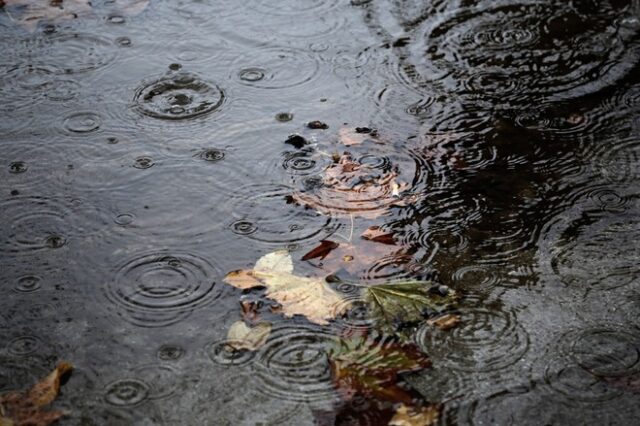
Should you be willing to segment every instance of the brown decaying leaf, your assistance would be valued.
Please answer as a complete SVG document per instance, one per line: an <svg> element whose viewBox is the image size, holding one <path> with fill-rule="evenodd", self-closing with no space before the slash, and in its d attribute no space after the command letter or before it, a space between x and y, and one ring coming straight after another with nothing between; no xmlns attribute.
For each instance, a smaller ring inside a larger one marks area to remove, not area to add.
<svg viewBox="0 0 640 426"><path fill-rule="evenodd" d="M441 330L446 331L456 327L460 324L461 320L460 315L452 314L445 314L447 315L440 316L436 318L429 319L427 322L428 325L435 326Z"/></svg>
<svg viewBox="0 0 640 426"><path fill-rule="evenodd" d="M353 129L344 127L339 130L338 135L340 143L346 146L361 145L369 136L366 134L358 133Z"/></svg>
<svg viewBox="0 0 640 426"><path fill-rule="evenodd" d="M337 248L339 244L329 240L322 240L320 244L302 257L302 260L305 261L317 258L323 259L333 250Z"/></svg>
<svg viewBox="0 0 640 426"><path fill-rule="evenodd" d="M409 184L397 181L400 172L395 169L383 171L354 160L350 153L344 152L339 159L326 167L323 172L322 185L311 192L297 192L292 195L292 199L299 204L316 210L322 214L338 215L374 219L388 212L389 208L395 206L404 206L412 202L412 197L402 197L402 192L409 188Z"/></svg>
<svg viewBox="0 0 640 426"><path fill-rule="evenodd" d="M441 405L429 405L420 407L408 406L402 403L398 409L397 409L395 414L389 423L389 426L430 426L436 424L439 418L441 409Z"/></svg>
<svg viewBox="0 0 640 426"><path fill-rule="evenodd" d="M287 250L280 250L268 254L259 259L252 270L236 271L229 273L224 280L229 284L241 289L247 289L259 286L266 286L266 296L281 305L280 311L286 316L303 315L310 321L324 326L332 319L346 311L349 307L349 303L338 293L331 289L323 278L312 278L293 275L293 262Z"/></svg>
<svg viewBox="0 0 640 426"><path fill-rule="evenodd" d="M329 349L330 370L332 379L338 391L344 399L349 399L359 395L378 400L396 403L400 402L412 405L415 395L400 384L398 374L420 371L431 366L430 359L413 343L401 343L394 339L388 338L368 339L356 336L348 339L343 339L338 347Z"/></svg>
<svg viewBox="0 0 640 426"><path fill-rule="evenodd" d="M371 226L363 233L361 237L366 240L367 240L384 244L393 245L397 244L394 238L393 233L389 233L384 231L378 226Z"/></svg>
<svg viewBox="0 0 640 426"><path fill-rule="evenodd" d="M49 375L26 392L10 392L0 396L0 424L16 426L46 426L53 423L66 414L60 411L43 411L43 408L52 403L56 398L59 392L60 388L61 379L72 371L73 368L70 363L62 362Z"/></svg>
<svg viewBox="0 0 640 426"><path fill-rule="evenodd" d="M341 243L326 256L322 261L313 264L329 275L341 269L343 269L353 275L358 275L364 273L377 263L383 260L388 260L390 264L392 259L397 261L398 264L405 263L408 259L404 250L398 247L385 244L380 244L367 240L362 239L353 243Z"/></svg>

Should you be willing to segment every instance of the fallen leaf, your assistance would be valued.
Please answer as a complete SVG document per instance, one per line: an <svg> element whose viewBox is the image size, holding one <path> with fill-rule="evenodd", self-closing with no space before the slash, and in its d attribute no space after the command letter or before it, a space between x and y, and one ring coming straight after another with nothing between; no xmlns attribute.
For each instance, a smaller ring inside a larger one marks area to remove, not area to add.
<svg viewBox="0 0 640 426"><path fill-rule="evenodd" d="M225 276L225 282L237 288L242 289L248 289L257 287L263 285L262 281L254 277L252 270L239 270L237 271L233 271L229 273Z"/></svg>
<svg viewBox="0 0 640 426"><path fill-rule="evenodd" d="M333 250L337 248L339 244L329 240L322 240L319 246L316 247L303 256L301 260L305 261L317 258L323 259Z"/></svg>
<svg viewBox="0 0 640 426"><path fill-rule="evenodd" d="M302 315L312 322L323 325L328 324L328 321L345 312L349 307L349 303L330 287L323 278L312 278L293 275L293 261L287 250L280 250L266 255L258 260L253 270L235 271L228 274L224 280L229 284L238 288L245 289L261 286L266 287L266 296L281 305L281 312L286 316Z"/></svg>
<svg viewBox="0 0 640 426"><path fill-rule="evenodd" d="M388 168L382 169L358 162L346 151L338 160L328 165L323 171L321 184L308 190L296 192L292 196L293 200L299 204L316 210L322 214L342 216L360 217L374 219L386 213L391 206L404 206L413 201L411 197L403 197L402 192L409 188L409 184L396 182L400 172L395 168Z"/></svg>
<svg viewBox="0 0 640 426"><path fill-rule="evenodd" d="M440 316L436 318L429 319L427 322L428 325L435 326L441 330L445 331L449 330L458 326L461 321L460 315L452 314L445 314L447 315Z"/></svg>
<svg viewBox="0 0 640 426"><path fill-rule="evenodd" d="M378 226L371 226L363 233L361 237L366 240L391 245L395 245L396 243L394 238L393 233L389 233L384 231Z"/></svg>
<svg viewBox="0 0 640 426"><path fill-rule="evenodd" d="M352 129L344 127L339 130L338 135L340 143L346 146L361 145L366 139L371 139L372 135L368 134L371 132L361 131L357 131L367 129L365 128L360 128Z"/></svg>
<svg viewBox="0 0 640 426"><path fill-rule="evenodd" d="M247 326L244 321L236 321L230 328L228 332L226 346L231 348L234 350L242 350L255 351L264 345L270 335L272 328L271 323L260 323L252 327Z"/></svg>
<svg viewBox="0 0 640 426"><path fill-rule="evenodd" d="M63 362L57 366L55 370L40 382L35 385L27 392L10 392L0 396L0 424L4 425L21 426L46 426L53 423L66 414L61 411L43 411L43 408L52 403L58 395L60 388L61 379L72 371L73 367L69 363Z"/></svg>
<svg viewBox="0 0 640 426"><path fill-rule="evenodd" d="M404 264L410 260L403 249L393 245L375 243L369 240L360 239L351 243L339 243L337 247L327 254L327 256L319 262L312 259L308 261L318 268L322 269L327 275L331 275L342 269L355 276L359 276L364 274L377 264L381 262L391 265L395 263L400 264Z"/></svg>
<svg viewBox="0 0 640 426"><path fill-rule="evenodd" d="M345 399L349 399L357 395L396 403L400 402L411 404L416 397L410 390L402 387L398 376L403 373L416 372L432 366L429 359L414 343L401 343L393 337L366 338L357 336L347 339L342 339L329 348L328 353L330 364L331 377L339 392Z"/></svg>
<svg viewBox="0 0 640 426"><path fill-rule="evenodd" d="M240 303L242 315L243 319L244 319L252 323L256 321L259 317L259 308L260 308L259 304L253 301L245 300L241 300Z"/></svg>
<svg viewBox="0 0 640 426"><path fill-rule="evenodd" d="M436 404L419 407L415 407L401 404L399 408L397 409L395 414L389 423L389 426L430 426L436 424L440 416L441 406Z"/></svg>
<svg viewBox="0 0 640 426"><path fill-rule="evenodd" d="M365 289L365 296L372 316L376 321L376 325L382 330L389 332L395 332L399 325L418 322L435 313L439 313L452 307L457 299L457 295L453 290L449 290L448 294L443 295L438 291L431 291L432 283L419 281L406 281L373 286Z"/></svg>

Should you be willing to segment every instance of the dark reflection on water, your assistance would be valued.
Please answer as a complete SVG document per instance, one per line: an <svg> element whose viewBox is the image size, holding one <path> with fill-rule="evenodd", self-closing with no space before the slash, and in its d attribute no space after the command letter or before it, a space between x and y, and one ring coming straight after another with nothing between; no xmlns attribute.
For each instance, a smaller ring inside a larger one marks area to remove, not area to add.
<svg viewBox="0 0 640 426"><path fill-rule="evenodd" d="M95 1L91 13L20 26L16 7L0 12L0 272L0 391L22 387L40 377L60 358L78 366L58 404L73 412L62 424L310 424L339 398L329 376L326 348L341 330L365 330L372 324L355 310L324 329L298 319L278 322L265 346L255 353L229 353L225 346L226 331L239 317L239 292L221 282L226 271L251 267L260 256L279 248L290 248L298 271L327 274L329 266L302 262L299 258L325 238L343 240L376 225L391 233L398 246L378 254L348 276L371 284L402 277L435 279L466 294L459 328L445 332L419 327L415 342L431 357L434 367L405 379L430 402L445 402L441 424L583 424L596 417L608 424L629 424L640 415L639 229L640 199L640 3L636 0L519 1L325 0L151 1L145 9L122 9L123 2ZM396 178L401 194L388 189L343 197L350 179L325 187L320 174L346 151L349 159L367 168L370 179ZM349 128L377 128L376 136L346 147ZM381 422L354 403L363 424ZM283 142L296 133L309 143L301 148ZM354 289L344 284L337 289L358 304ZM327 130L306 127L313 119L328 124Z"/></svg>

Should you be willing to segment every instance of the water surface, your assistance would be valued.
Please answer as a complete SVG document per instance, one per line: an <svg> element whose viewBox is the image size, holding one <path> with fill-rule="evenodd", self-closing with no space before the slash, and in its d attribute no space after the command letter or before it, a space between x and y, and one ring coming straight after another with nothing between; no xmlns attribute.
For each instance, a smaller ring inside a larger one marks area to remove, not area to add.
<svg viewBox="0 0 640 426"><path fill-rule="evenodd" d="M428 402L444 403L440 424L600 424L629 424L639 417L640 369L640 184L640 3L636 0L576 1L264 0L154 0L139 10L122 9L120 2L98 1L76 18L19 22L23 9L7 6L0 16L0 372L0 391L24 388L63 358L77 367L56 404L71 411L62 425L197 424L224 425L381 424L361 406L356 424L340 414L325 351L345 325L367 328L367 322L341 317L327 326L273 315L274 328L265 345L253 354L224 351L227 329L240 318L241 291L222 282L228 271L252 267L258 258L276 249L290 249L298 273L318 277L334 272L329 264L300 260L322 240L355 240L372 225L392 233L397 246L370 254L366 263L338 275L367 286L402 278L433 280L463 293L461 326L445 332L418 326L414 342L432 359L433 367L403 379ZM333 160L330 153L343 153L381 173L395 173L403 184L402 199L384 191L347 200L317 181ZM345 148L341 132L358 127L377 129L376 139ZM304 136L314 148L301 150L285 142L292 133ZM328 129L308 129L307 122L326 122Z"/></svg>

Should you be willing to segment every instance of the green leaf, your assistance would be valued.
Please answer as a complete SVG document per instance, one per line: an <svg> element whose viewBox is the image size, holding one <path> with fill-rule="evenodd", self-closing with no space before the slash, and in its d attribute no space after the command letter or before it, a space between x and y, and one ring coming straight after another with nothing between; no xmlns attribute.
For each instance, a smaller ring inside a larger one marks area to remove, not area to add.
<svg viewBox="0 0 640 426"><path fill-rule="evenodd" d="M387 332L395 332L399 325L418 322L431 315L450 309L455 306L458 296L453 290L448 289L444 295L438 291L432 291L433 284L429 282L415 281L403 281L370 287L365 290L365 296L370 312L380 330Z"/></svg>

